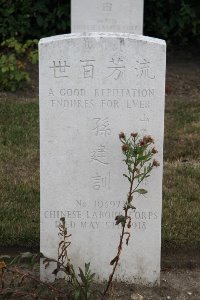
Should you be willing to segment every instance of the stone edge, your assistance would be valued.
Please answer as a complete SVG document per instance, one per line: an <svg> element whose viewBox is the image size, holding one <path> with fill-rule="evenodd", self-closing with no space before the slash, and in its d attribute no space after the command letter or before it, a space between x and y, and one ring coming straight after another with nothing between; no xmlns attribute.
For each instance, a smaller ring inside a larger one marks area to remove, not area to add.
<svg viewBox="0 0 200 300"><path fill-rule="evenodd" d="M40 39L39 44L40 45L47 44L52 42L66 40L70 39L85 38L93 38L99 40L97 39L106 38L112 38L114 37L119 38L136 40L138 41L147 42L155 44L159 44L163 46L166 46L166 42L164 40L156 38L148 37L149 36L138 35L130 33L119 33L105 32L101 33L97 32L90 32L92 33L86 32L82 32L84 33L75 33L58 35L44 38Z"/></svg>

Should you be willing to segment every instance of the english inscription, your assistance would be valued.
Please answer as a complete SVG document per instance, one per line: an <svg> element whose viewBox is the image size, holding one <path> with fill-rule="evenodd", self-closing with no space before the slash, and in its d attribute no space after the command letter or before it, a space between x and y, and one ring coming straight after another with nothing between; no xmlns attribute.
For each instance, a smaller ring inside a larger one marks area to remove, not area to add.
<svg viewBox="0 0 200 300"><path fill-rule="evenodd" d="M101 200L97 201L95 199L94 208L99 209L93 211L83 210L65 211L67 210L57 211L49 210L44 212L44 217L48 219L54 219L56 229L58 225L60 218L65 217L67 222L66 224L69 230L73 228L74 229L81 229L88 230L86 229L99 230L103 230L109 229L113 230L117 226L120 231L120 225L116 226L115 224L115 217L121 213L120 209L122 205L119 200L115 202L113 201L108 202L107 200L105 203ZM132 225L133 229L137 231L140 230L145 231L150 223L148 222L155 222L158 218L158 211L140 211L134 210L131 215L132 221ZM112 209L115 208L116 210L110 211L106 209ZM107 210L100 210L105 209Z"/></svg>
<svg viewBox="0 0 200 300"><path fill-rule="evenodd" d="M127 89L95 89L90 93L85 89L63 89L57 90L50 89L48 93L49 101L51 108L76 109L88 109L90 110L98 108L102 110L109 108L114 110L127 109L143 109L150 110L152 103L156 94L156 89L135 89L131 88Z"/></svg>
<svg viewBox="0 0 200 300"><path fill-rule="evenodd" d="M134 205L136 209L132 211L131 217L132 231L129 247L125 247L118 270L117 279L152 284L159 281L160 267L160 257L162 190L162 155L164 114L165 48L165 43L161 40L129 34L113 33L81 33L47 38L40 40L40 128L41 224L41 252L48 257L57 258L57 245L59 241L57 225L61 217L65 217L68 231L72 236L72 243L70 247L70 256L75 268L84 266L84 261L91 261L92 271L96 273L99 280L104 280L108 278L110 271L108 265L116 250L113 244L119 240L120 227L115 225L115 217L122 214L124 204L129 188L127 180L123 176L126 171L118 134L122 131L128 134L134 131L142 135L152 135L155 140L155 147L158 151L158 160L161 165L143 184L141 188L147 189L148 193L144 195L134 195ZM115 2L99 0L99 8L104 16L98 16L99 20L107 18L107 25L118 26L116 16L109 16L110 12L115 13ZM51 278L52 274L41 265L41 269L46 278ZM147 271L141 274L141 268Z"/></svg>

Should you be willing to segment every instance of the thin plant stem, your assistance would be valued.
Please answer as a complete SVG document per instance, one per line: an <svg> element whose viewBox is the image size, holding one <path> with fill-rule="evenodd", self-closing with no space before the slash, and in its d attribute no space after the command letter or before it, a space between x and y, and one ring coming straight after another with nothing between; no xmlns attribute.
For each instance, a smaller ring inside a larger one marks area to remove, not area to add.
<svg viewBox="0 0 200 300"><path fill-rule="evenodd" d="M135 192L141 194L145 194L148 192L144 189L137 189L138 187L144 179L150 176L149 173L152 171L153 167L156 167L160 165L159 162L154 159L153 162L149 162L152 158L154 154L158 152L155 148L149 149L148 147L155 142L151 136L144 136L143 139L138 140L138 133L131 133L131 136L127 139L124 133L122 131L119 135L120 140L122 143L122 149L123 153L126 157L124 160L128 168L128 174L122 174L129 180L130 184L129 193L128 191L127 200L123 208L124 212L124 215L115 216L116 225L121 224L122 228L118 246L117 254L113 260L109 263L114 266L112 270L102 298L103 300L107 294L112 284L113 278L117 268L122 250L123 245L124 237L127 234L126 244L128 245L129 240L130 236L130 232L125 232L126 226L129 230L131 227L131 217L128 213L129 209L136 209L132 204L133 199L133 195ZM136 178L138 181L134 186L134 181ZM148 163L147 167L144 165Z"/></svg>
<svg viewBox="0 0 200 300"><path fill-rule="evenodd" d="M126 204L125 213L125 221L122 225L122 229L120 237L120 239L118 247L118 251L116 256L116 260L113 267L112 273L110 274L108 282L105 290L103 294L103 298L101 299L104 299L112 283L114 274L115 274L116 269L118 265L119 259L120 261L120 256L122 249L123 241L125 233L125 228L127 223L128 209L128 205L127 206ZM132 195L133 185L135 177L134 178L135 169L135 165L132 174L132 178L128 195L128 199L130 199L131 195ZM128 200L127 199L127 204L128 204Z"/></svg>

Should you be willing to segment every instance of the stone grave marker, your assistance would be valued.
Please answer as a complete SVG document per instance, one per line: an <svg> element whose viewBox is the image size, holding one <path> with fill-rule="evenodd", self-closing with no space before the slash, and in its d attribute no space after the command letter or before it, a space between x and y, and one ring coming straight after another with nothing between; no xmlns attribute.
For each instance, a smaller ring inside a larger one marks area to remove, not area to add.
<svg viewBox="0 0 200 300"><path fill-rule="evenodd" d="M111 0L107 1L103 0L71 0L71 32L122 32L139 34L143 34L143 8L144 4L143 0Z"/></svg>
<svg viewBox="0 0 200 300"><path fill-rule="evenodd" d="M126 167L122 161L123 157L118 134L122 131L128 134L134 131L142 135L151 134L156 140L155 146L159 152L157 158L162 166L156 169L144 184L148 191L148 195L135 197L134 203L136 210L132 212L132 232L129 246L124 246L116 276L117 279L148 284L159 282L160 268L162 181L164 114L165 76L165 67L166 49L164 41L157 39L129 34L103 33L94 33L78 34L62 35L41 39L39 44L40 90L40 149L41 171L41 251L46 257L57 258L57 248L59 240L57 226L61 217L65 217L69 232L72 236L70 240L69 254L73 265L83 267L85 262L91 262L91 267L98 280L108 279L111 269L109 263L116 253L119 239L120 227L115 226L115 216L121 214L128 190L128 182L123 176ZM51 268L45 269L41 263L41 277L48 280Z"/></svg>

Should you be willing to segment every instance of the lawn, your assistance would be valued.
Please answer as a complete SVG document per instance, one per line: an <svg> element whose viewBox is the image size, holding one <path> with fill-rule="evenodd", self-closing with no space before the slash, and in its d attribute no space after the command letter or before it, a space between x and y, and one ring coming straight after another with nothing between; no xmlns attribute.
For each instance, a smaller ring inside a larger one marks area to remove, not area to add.
<svg viewBox="0 0 200 300"><path fill-rule="evenodd" d="M14 246L39 247L39 115L38 100L33 98L24 100L19 97L19 99L0 99L0 221L0 246ZM164 164L163 201L162 244L163 249L178 249L194 250L200 248L200 236L199 232L200 224L200 212L199 193L200 171L199 165L200 151L200 141L199 137L200 127L200 101L197 101L195 97L188 102L188 97L167 97L166 106L165 125Z"/></svg>
<svg viewBox="0 0 200 300"><path fill-rule="evenodd" d="M162 234L162 244L163 248L171 248L194 249L198 249L200 245L200 236L199 232L200 224L200 196L199 198L200 169L200 101L193 99L188 100L187 96L186 98L175 100L171 98L166 102L165 123L164 163L163 198L163 211Z"/></svg>
<svg viewBox="0 0 200 300"><path fill-rule="evenodd" d="M31 247L39 245L39 122L38 118L39 112L37 102L9 101L0 101L0 221L0 246L7 246L15 245L24 246L29 246Z"/></svg>

